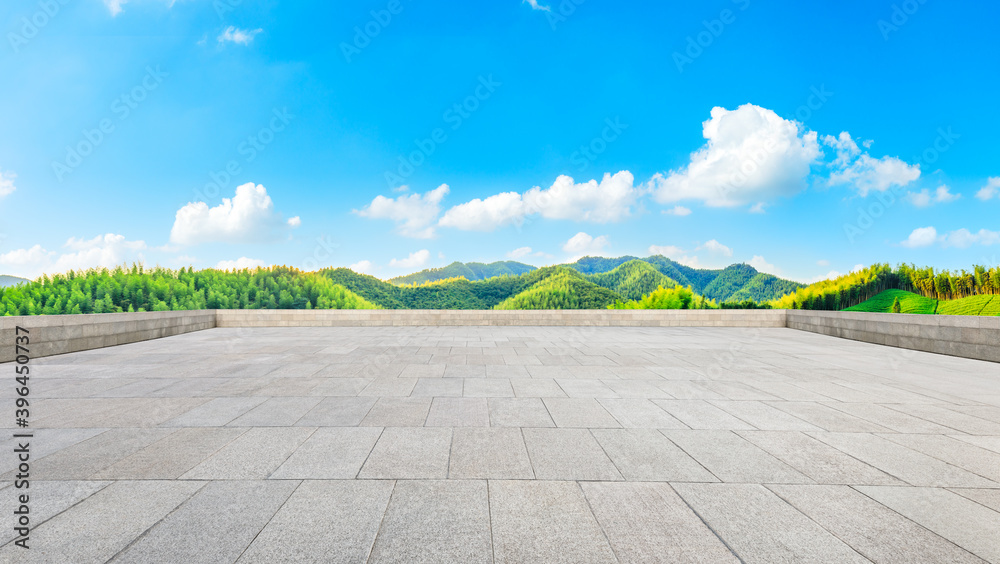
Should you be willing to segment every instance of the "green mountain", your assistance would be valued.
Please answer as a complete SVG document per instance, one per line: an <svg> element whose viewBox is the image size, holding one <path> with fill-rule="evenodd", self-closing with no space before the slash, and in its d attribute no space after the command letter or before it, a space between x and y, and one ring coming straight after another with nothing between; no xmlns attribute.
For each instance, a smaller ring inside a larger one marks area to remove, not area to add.
<svg viewBox="0 0 1000 564"><path fill-rule="evenodd" d="M605 309L620 299L617 294L590 281L577 271L561 267L548 267L539 271L544 271L536 282L495 306L495 309L506 310L562 309Z"/></svg>
<svg viewBox="0 0 1000 564"><path fill-rule="evenodd" d="M764 273L758 273L752 278L739 290L727 298L727 302L738 302L753 301L759 303L763 303L794 292L804 286L799 283L779 278L773 275Z"/></svg>
<svg viewBox="0 0 1000 564"><path fill-rule="evenodd" d="M610 271L602 273L585 275L586 279L598 285L614 292L624 300L638 300L660 288L673 288L678 285L676 281L660 272L652 263L636 259L624 263Z"/></svg>
<svg viewBox="0 0 1000 564"><path fill-rule="evenodd" d="M593 257L584 257L574 263L562 265L590 275L607 273L629 262L638 261L650 264L660 273L682 287L691 287L694 292L720 303L730 301L744 301L751 298L757 301L768 301L777 299L803 286L798 283L763 274L747 264L738 264L722 269L697 269L683 265L660 255L655 255L644 258L628 256L615 258Z"/></svg>
<svg viewBox="0 0 1000 564"><path fill-rule="evenodd" d="M6 275L0 275L0 288L10 287L22 283L29 283L30 280L14 276Z"/></svg>
<svg viewBox="0 0 1000 564"><path fill-rule="evenodd" d="M759 272L751 266L746 264L734 264L724 269L704 288L703 293L707 298L722 302L729 301L729 298L744 288Z"/></svg>
<svg viewBox="0 0 1000 564"><path fill-rule="evenodd" d="M468 263L456 262L444 267L424 270L419 272L394 278L388 281L394 284L401 285L420 284L459 277L463 277L470 281L476 281L501 276L519 276L537 269L533 266L513 261L503 261L486 264L475 262Z"/></svg>

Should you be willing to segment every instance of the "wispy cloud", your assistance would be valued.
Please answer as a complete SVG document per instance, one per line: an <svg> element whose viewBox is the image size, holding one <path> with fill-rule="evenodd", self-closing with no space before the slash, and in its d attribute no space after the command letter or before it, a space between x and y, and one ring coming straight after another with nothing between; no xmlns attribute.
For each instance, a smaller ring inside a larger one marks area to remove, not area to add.
<svg viewBox="0 0 1000 564"><path fill-rule="evenodd" d="M232 42L238 44L249 45L257 35L263 32L263 28L258 28L254 30L245 30L237 28L234 26L230 26L218 36L218 43Z"/></svg>
<svg viewBox="0 0 1000 564"><path fill-rule="evenodd" d="M522 4L523 3L528 3L532 8L534 10L551 11L551 8L548 6L539 4L538 0L523 0Z"/></svg>

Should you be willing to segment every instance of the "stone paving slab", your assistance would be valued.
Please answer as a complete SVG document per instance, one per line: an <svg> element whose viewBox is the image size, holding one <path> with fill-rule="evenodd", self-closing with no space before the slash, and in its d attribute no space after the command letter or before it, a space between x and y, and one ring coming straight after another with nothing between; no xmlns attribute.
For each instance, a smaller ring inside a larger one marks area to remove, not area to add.
<svg viewBox="0 0 1000 564"><path fill-rule="evenodd" d="M32 550L14 547L12 532L0 536L0 563L43 562L773 562L1000 562L1000 365L890 348L779 328L551 327L451 327L219 328L133 344L38 359L32 382ZM0 524L9 523L18 490L13 486L15 440L0 438ZM0 407L13 408L13 390L0 387Z"/></svg>

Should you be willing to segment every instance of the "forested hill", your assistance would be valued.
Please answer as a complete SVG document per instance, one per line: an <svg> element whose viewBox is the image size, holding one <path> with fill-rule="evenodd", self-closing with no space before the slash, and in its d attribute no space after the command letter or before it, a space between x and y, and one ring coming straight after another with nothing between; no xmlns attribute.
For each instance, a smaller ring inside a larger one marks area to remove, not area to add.
<svg viewBox="0 0 1000 564"><path fill-rule="evenodd" d="M476 262L466 263L456 262L444 267L425 270L411 274L390 279L388 282L399 285L410 285L462 277L470 281L476 281L501 276L519 276L535 270L537 267L513 261L503 261L485 264Z"/></svg>
<svg viewBox="0 0 1000 564"><path fill-rule="evenodd" d="M595 257L584 257L575 262L564 266L592 276L609 273L627 264L638 262L648 263L658 272L675 283L670 285L664 284L667 288L677 285L691 288L695 293L720 303L753 300L759 302L775 300L804 286L801 284L759 272L748 264L736 264L723 269L695 269L681 264L660 255L655 255L644 258L628 256L615 258ZM645 293L657 289L655 286Z"/></svg>

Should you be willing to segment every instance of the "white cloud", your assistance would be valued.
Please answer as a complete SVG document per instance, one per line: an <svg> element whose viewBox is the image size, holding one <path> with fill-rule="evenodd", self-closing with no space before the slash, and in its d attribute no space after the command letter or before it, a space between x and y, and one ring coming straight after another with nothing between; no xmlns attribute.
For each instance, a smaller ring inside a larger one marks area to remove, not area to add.
<svg viewBox="0 0 1000 564"><path fill-rule="evenodd" d="M511 259L515 260L529 255L533 252L531 247L521 247L509 252L506 256Z"/></svg>
<svg viewBox="0 0 1000 564"><path fill-rule="evenodd" d="M851 273L855 273L863 271L866 267L862 264L857 264L852 268Z"/></svg>
<svg viewBox="0 0 1000 564"><path fill-rule="evenodd" d="M218 270L232 270L255 269L259 267L267 266L265 262L261 260L244 257L240 257L239 259L233 260L224 260L219 262L214 268Z"/></svg>
<svg viewBox="0 0 1000 564"><path fill-rule="evenodd" d="M938 237L936 229L933 226L914 229L906 240L900 243L903 246L909 248L917 248L926 247L932 245L937 241Z"/></svg>
<svg viewBox="0 0 1000 564"><path fill-rule="evenodd" d="M30 271L32 275L42 272L36 268L43 264L47 264L56 253L46 250L40 245L35 245L28 249L19 249L10 251L0 255L0 265L8 269L18 270L18 273L24 276Z"/></svg>
<svg viewBox="0 0 1000 564"><path fill-rule="evenodd" d="M594 237L584 232L579 232L568 240L563 246L563 250L577 257L599 255L610 243L606 236Z"/></svg>
<svg viewBox="0 0 1000 564"><path fill-rule="evenodd" d="M224 198L221 204L211 208L204 202L189 203L177 211L169 241L176 244L189 245L211 242L244 243L275 241L291 223L283 221L280 215L275 212L273 203L264 186L248 183L237 187L235 195L232 199Z"/></svg>
<svg viewBox="0 0 1000 564"><path fill-rule="evenodd" d="M824 143L835 148L837 152L837 157L833 164L836 170L830 174L829 185L851 184L862 197L873 191L884 191L894 186L906 186L920 177L921 173L919 164L911 165L896 157L885 156L877 159L872 157L867 153L863 153L847 132L841 132L839 139L828 135L824 139Z"/></svg>
<svg viewBox="0 0 1000 564"><path fill-rule="evenodd" d="M230 42L238 44L247 45L252 42L257 35L264 30L260 28L253 30L244 30L237 28L234 26L230 26L220 34L218 38L218 43Z"/></svg>
<svg viewBox="0 0 1000 564"><path fill-rule="evenodd" d="M1000 177L991 177L983 188L977 192L976 197L981 200L986 201L991 199L999 194L1000 194Z"/></svg>
<svg viewBox="0 0 1000 564"><path fill-rule="evenodd" d="M522 194L515 192L507 192L457 205L448 210L440 220L439 225L464 230L491 231L499 227L512 224L519 225L529 216L537 214L547 219L557 219L601 223L616 222L632 215L633 209L642 194L642 190L634 185L634 177L629 171L621 171L614 175L605 174L601 181L593 180L577 184L572 177L561 175L547 190L537 186Z"/></svg>
<svg viewBox="0 0 1000 564"><path fill-rule="evenodd" d="M288 219L287 223L290 227L295 228L301 226L301 220L299 216L295 216Z"/></svg>
<svg viewBox="0 0 1000 564"><path fill-rule="evenodd" d="M816 264L820 266L828 266L830 265L830 261L825 259L820 259L822 260L818 260Z"/></svg>
<svg viewBox="0 0 1000 564"><path fill-rule="evenodd" d="M418 268L426 264L430 256L430 252L426 249L410 253L406 259L392 259L390 262L390 266L396 268Z"/></svg>
<svg viewBox="0 0 1000 564"><path fill-rule="evenodd" d="M661 255L668 258L675 256L686 254L686 251L676 246L665 246L651 245L647 251L652 255Z"/></svg>
<svg viewBox="0 0 1000 564"><path fill-rule="evenodd" d="M778 275L779 271L776 266L767 262L761 255L754 255L749 262L750 265L760 272L774 275Z"/></svg>
<svg viewBox="0 0 1000 564"><path fill-rule="evenodd" d="M968 248L976 244L986 246L1000 244L1000 231L993 231L982 229L976 233L972 233L968 229L962 228L951 232L942 237L942 243L944 247Z"/></svg>
<svg viewBox="0 0 1000 564"><path fill-rule="evenodd" d="M374 265L371 261L363 260L356 263L350 265L348 268L353 271L357 273L366 274L370 274L374 269Z"/></svg>
<svg viewBox="0 0 1000 564"><path fill-rule="evenodd" d="M551 8L548 6L538 4L538 0L523 0L522 3L527 3L531 6L533 10L551 11Z"/></svg>
<svg viewBox="0 0 1000 564"><path fill-rule="evenodd" d="M122 12L122 6L128 2L128 0L104 0L104 4L106 5L110 12L113 17L116 16Z"/></svg>
<svg viewBox="0 0 1000 564"><path fill-rule="evenodd" d="M0 255L0 267L6 273L31 278L46 274L64 273L70 270L83 270L91 268L112 268L133 261L143 261L142 251L148 248L144 241L129 241L122 235L108 233L88 240L73 238L68 239L64 246L66 252L60 253L46 250L40 244L27 249L19 249Z"/></svg>
<svg viewBox="0 0 1000 564"><path fill-rule="evenodd" d="M5 171L0 170L0 198L4 197L12 193L16 190L16 186L14 184L14 179L18 176L10 171L3 172Z"/></svg>
<svg viewBox="0 0 1000 564"><path fill-rule="evenodd" d="M668 210L663 210L662 214L663 213L667 215L672 215L680 217L689 216L692 212L692 210L686 207L678 205Z"/></svg>
<svg viewBox="0 0 1000 564"><path fill-rule="evenodd" d="M932 194L928 189L924 189L919 192L911 192L906 195L907 200L917 207L927 207L937 203L950 203L962 197L957 194L951 194L949 186L943 185L936 189Z"/></svg>
<svg viewBox="0 0 1000 564"><path fill-rule="evenodd" d="M733 255L733 251L728 247L713 239L698 247L696 250L707 250L712 253L719 254L730 257Z"/></svg>
<svg viewBox="0 0 1000 564"><path fill-rule="evenodd" d="M832 280L838 278L843 275L841 273L835 270L832 270L826 274L821 275L817 276L810 280L810 283L814 283L819 282L826 280Z"/></svg>
<svg viewBox="0 0 1000 564"><path fill-rule="evenodd" d="M432 238L435 234L434 224L440 212L440 203L450 190L447 184L443 184L437 188L423 194L417 194L401 195L396 198L389 198L379 195L366 208L353 212L361 216L372 219L389 219L396 222L398 233L406 237L419 238Z"/></svg>
<svg viewBox="0 0 1000 564"><path fill-rule="evenodd" d="M765 213L765 209L766 205L764 202L759 202L749 207L748 213L761 214Z"/></svg>
<svg viewBox="0 0 1000 564"><path fill-rule="evenodd" d="M821 156L816 132L808 132L796 122L783 119L773 111L751 104L746 104L732 111L717 106L711 110L711 119L703 123L703 135L707 141L703 147L692 154L688 165L665 174L656 174L648 183L659 203L671 203L683 200L699 200L712 207L731 207L769 200L781 196L791 196L805 189L811 165Z"/></svg>

